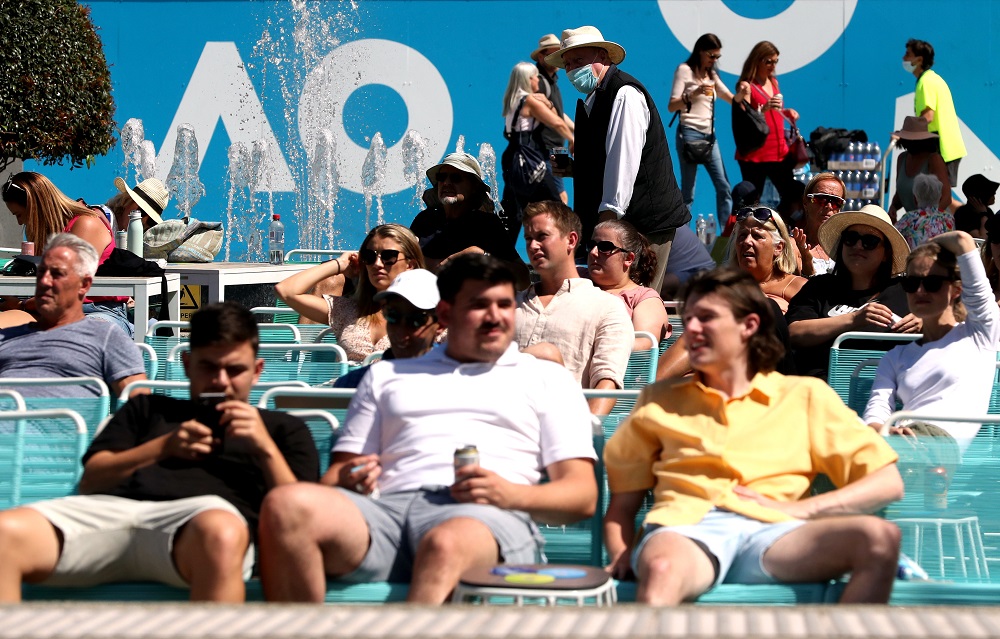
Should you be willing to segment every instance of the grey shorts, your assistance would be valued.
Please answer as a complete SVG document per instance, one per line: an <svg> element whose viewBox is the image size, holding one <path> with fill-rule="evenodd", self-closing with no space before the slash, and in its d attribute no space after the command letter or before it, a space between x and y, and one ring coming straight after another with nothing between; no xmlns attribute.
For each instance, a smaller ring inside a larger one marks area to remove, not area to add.
<svg viewBox="0 0 1000 639"><path fill-rule="evenodd" d="M649 539L660 533L672 532L689 538L713 556L718 562L718 571L713 585L724 583L747 584L767 584L778 582L763 566L763 557L766 551L782 537L805 523L801 520L772 523L757 521L732 512L713 509L698 524L677 526L649 526L634 551L631 560L633 570L638 574L637 566L639 557Z"/></svg>
<svg viewBox="0 0 1000 639"><path fill-rule="evenodd" d="M516 511L508 511L489 505L459 503L454 501L447 490L423 490L384 494L376 500L342 488L337 488L359 508L369 527L370 545L360 567L341 578L346 581L359 583L375 581L406 582L411 581L413 560L420 541L427 532L446 521L456 518L468 518L477 520L487 526L498 545L502 563L538 563L544 560L541 551L544 541L536 526L527 513Z"/></svg>
<svg viewBox="0 0 1000 639"><path fill-rule="evenodd" d="M232 504L218 496L210 495L167 501L141 501L107 495L82 495L35 503L24 506L37 511L63 534L62 552L55 570L43 583L55 586L88 586L111 582L132 581L156 581L179 587L188 586L177 570L172 555L173 544L176 532L199 513L210 510L225 510L246 521ZM250 578L254 561L254 549L251 543L244 558L243 572L245 580Z"/></svg>

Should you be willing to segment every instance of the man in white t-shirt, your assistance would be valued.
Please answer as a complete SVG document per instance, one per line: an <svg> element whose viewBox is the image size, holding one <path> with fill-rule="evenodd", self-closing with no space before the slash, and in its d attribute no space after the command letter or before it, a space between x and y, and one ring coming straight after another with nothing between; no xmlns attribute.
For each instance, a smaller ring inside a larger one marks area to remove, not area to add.
<svg viewBox="0 0 1000 639"><path fill-rule="evenodd" d="M421 357L375 363L361 382L333 452L333 462L319 485L302 483L280 489L267 498L261 519L261 575L267 600L323 602L327 577L362 583L374 581L410 582L409 602L444 603L466 569L500 563L530 563L540 560L540 536L533 521L564 525L592 515L597 495L589 412L579 386L564 368L519 352L514 342L514 274L493 257L467 254L452 259L437 277L441 300L437 308L439 323L449 330L448 342ZM454 468L453 451L470 443L478 448L481 463Z"/></svg>

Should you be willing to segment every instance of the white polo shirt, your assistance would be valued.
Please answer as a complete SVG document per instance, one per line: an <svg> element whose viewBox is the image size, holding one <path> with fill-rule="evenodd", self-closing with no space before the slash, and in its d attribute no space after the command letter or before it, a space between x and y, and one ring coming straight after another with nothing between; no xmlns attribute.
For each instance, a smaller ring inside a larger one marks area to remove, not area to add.
<svg viewBox="0 0 1000 639"><path fill-rule="evenodd" d="M333 452L379 455L382 471L378 484L382 493L414 490L426 485L450 485L454 483L453 455L457 448L470 443L479 449L481 466L516 484L537 485L545 468L556 462L575 458L596 459L592 441L590 412L578 384L562 366L520 353L513 342L496 363L461 363L448 357L442 344L420 358L383 361L372 366L359 385Z"/></svg>

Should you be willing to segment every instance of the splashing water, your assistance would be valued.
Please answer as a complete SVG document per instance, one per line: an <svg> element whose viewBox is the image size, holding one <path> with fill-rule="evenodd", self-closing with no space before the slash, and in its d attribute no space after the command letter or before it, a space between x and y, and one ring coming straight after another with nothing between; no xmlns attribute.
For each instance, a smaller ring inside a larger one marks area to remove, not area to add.
<svg viewBox="0 0 1000 639"><path fill-rule="evenodd" d="M256 212L256 207L251 205L251 213L248 217L250 225L247 238L248 250L247 256L249 261L254 262L265 261L263 238L266 232L266 228L274 212L274 201L272 185L273 167L273 162L267 142L261 139L253 141L250 157L250 165L249 180L251 195L260 192L266 193L268 206L261 214Z"/></svg>
<svg viewBox="0 0 1000 639"><path fill-rule="evenodd" d="M253 219L248 210L252 205L252 199L249 191L250 185L250 172L251 158L249 149L241 142L236 142L228 148L228 175L229 187L224 241L225 247L224 261L230 261L231 240L235 238L239 242L245 242L247 238L246 222Z"/></svg>
<svg viewBox="0 0 1000 639"><path fill-rule="evenodd" d="M336 142L330 129L323 128L320 132L312 156L309 169L309 210L304 220L301 242L303 248L312 249L321 249L325 245L333 249L335 236L335 207L339 193L339 175L336 157Z"/></svg>
<svg viewBox="0 0 1000 639"><path fill-rule="evenodd" d="M425 174L427 166L428 144L418 132L412 129L407 131L401 142L404 176L406 180L414 185L414 192L411 202L416 206L418 210L422 208L422 195L426 187Z"/></svg>
<svg viewBox="0 0 1000 639"><path fill-rule="evenodd" d="M460 134L457 139L456 144L455 153L464 153L465 151L464 147L465 147L465 136Z"/></svg>
<svg viewBox="0 0 1000 639"><path fill-rule="evenodd" d="M138 181L141 170L141 146L144 140L144 126L142 120L135 118L130 118L126 122L121 131L121 144L124 156L123 166L125 175L124 176L125 181L129 183L129 169L131 166L136 173L136 180Z"/></svg>
<svg viewBox="0 0 1000 639"><path fill-rule="evenodd" d="M495 152L492 146L488 143L482 143L479 150L478 161L483 171L484 181L490 188L490 197L494 203L494 210L496 214L509 230L511 222L500 203L499 188L497 177L497 160Z"/></svg>
<svg viewBox="0 0 1000 639"><path fill-rule="evenodd" d="M198 177L199 167L198 144L193 126L187 123L178 125L174 159L168 175L166 185L186 221L190 216L191 210L205 193L205 187Z"/></svg>
<svg viewBox="0 0 1000 639"><path fill-rule="evenodd" d="M372 200L375 199L377 206L377 225L384 225L384 215L382 199L387 157L387 151L380 132L376 132L372 139L369 151L364 161L362 169L362 178L366 217L365 220L366 232L371 230L371 210Z"/></svg>
<svg viewBox="0 0 1000 639"><path fill-rule="evenodd" d="M141 143L139 155L140 157L137 181L144 179L156 177L156 153L154 145L151 141L145 140Z"/></svg>

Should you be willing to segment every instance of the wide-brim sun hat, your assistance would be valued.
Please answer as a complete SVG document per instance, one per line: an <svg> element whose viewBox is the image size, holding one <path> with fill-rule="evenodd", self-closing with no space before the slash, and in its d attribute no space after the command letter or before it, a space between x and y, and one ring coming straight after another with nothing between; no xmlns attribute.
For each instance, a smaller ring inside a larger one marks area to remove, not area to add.
<svg viewBox="0 0 1000 639"><path fill-rule="evenodd" d="M561 45L559 38L554 34L549 34L542 36L539 40L538 47L531 53L530 58L536 61L538 56L544 50L552 48L559 48Z"/></svg>
<svg viewBox="0 0 1000 639"><path fill-rule="evenodd" d="M155 178L149 178L137 184L134 189L129 187L123 178L116 176L114 183L119 192L127 192L139 207L157 224L163 223L162 214L169 200L169 192L161 181Z"/></svg>
<svg viewBox="0 0 1000 639"><path fill-rule="evenodd" d="M625 59L626 53L623 47L615 42L607 41L596 27L590 26L583 26L576 29L567 29L563 31L559 50L547 56L546 61L550 66L564 68L563 55L568 51L579 48L586 47L602 48L607 52L612 63L619 64Z"/></svg>
<svg viewBox="0 0 1000 639"><path fill-rule="evenodd" d="M449 166L474 176L487 192L491 191L489 185L485 183L481 166L475 157L467 153L460 153L456 152L448 155L438 164L426 170L426 174L432 185L436 187L437 183L436 175L443 166Z"/></svg>
<svg viewBox="0 0 1000 639"><path fill-rule="evenodd" d="M909 245L892 223L886 211L877 205L870 204L863 207L858 211L844 211L835 214L820 226L818 232L819 242L828 255L835 259L837 246L844 230L855 225L864 225L874 228L883 234L889 241L893 253L892 271L893 275L904 272L906 264L906 259L910 252Z"/></svg>
<svg viewBox="0 0 1000 639"><path fill-rule="evenodd" d="M892 135L902 139L911 140L920 140L940 137L936 133L928 131L928 123L923 117L917 116L905 116L901 130L893 131Z"/></svg>
<svg viewBox="0 0 1000 639"><path fill-rule="evenodd" d="M377 293L372 297L376 302L393 295L397 295L403 298L417 308L424 310L435 310L440 298L436 275L425 269L411 269L398 274L386 290Z"/></svg>

